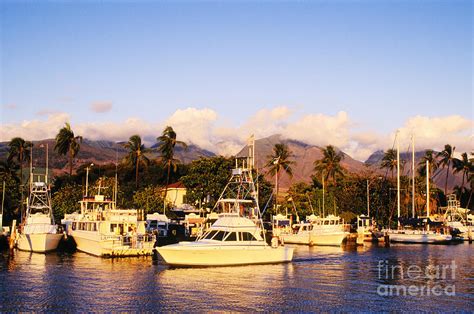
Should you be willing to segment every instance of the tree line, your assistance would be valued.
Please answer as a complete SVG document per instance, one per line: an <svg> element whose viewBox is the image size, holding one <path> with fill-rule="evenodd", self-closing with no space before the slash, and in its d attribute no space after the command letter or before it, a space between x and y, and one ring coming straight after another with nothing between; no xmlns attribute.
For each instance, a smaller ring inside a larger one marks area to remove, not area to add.
<svg viewBox="0 0 474 314"><path fill-rule="evenodd" d="M158 159L149 158L150 148L145 147L139 135L133 135L123 145L129 153L117 164L94 165L82 164L73 174L73 162L80 150L83 138L75 133L67 122L56 134L54 152L67 158L69 171L67 175L56 176L52 182L53 209L57 220L62 218L65 213L70 213L79 209L78 202L85 194L85 173L89 172L90 187L100 182L111 197L115 182L114 175L118 177L119 192L116 206L124 208L142 208L149 212L165 212L172 205L165 202L169 183L181 181L187 189L186 202L197 207L212 208L229 178L234 159L220 156L206 158L202 157L187 164L182 164L175 157L176 146L187 148L186 143L178 140L177 135L171 126L167 126L157 138ZM295 163L287 144L277 142L265 163L264 169L259 176L259 203L267 216L284 211L302 219L309 214L337 214L348 220L367 211L367 207L371 208L371 215L384 224L392 222L395 207L393 171L396 167L396 150L390 149L384 152L380 167L392 173L391 178L381 177L374 173L357 174L351 173L342 166L343 154L330 144L322 149L322 158L314 162L312 182L308 183L299 182L292 185L284 195L280 194L279 180L283 172L292 177ZM473 175L473 159L463 152L460 159L454 157L455 148L447 144L442 152L427 151L418 165L418 176L416 182L416 212L421 214L426 204L424 195L426 178L425 161L430 161L430 180L439 173L438 169L446 169L444 192L434 186L430 191L434 208L445 203L449 173L462 173L462 184L454 189L463 207L472 208ZM33 144L17 136L10 141L8 158L0 163L0 175L5 184L5 220L18 219L26 196L24 167L30 160L30 154ZM411 201L409 185L410 181L405 175L401 178L403 194L402 206L406 215ZM274 185L267 181L262 173L274 178Z"/></svg>

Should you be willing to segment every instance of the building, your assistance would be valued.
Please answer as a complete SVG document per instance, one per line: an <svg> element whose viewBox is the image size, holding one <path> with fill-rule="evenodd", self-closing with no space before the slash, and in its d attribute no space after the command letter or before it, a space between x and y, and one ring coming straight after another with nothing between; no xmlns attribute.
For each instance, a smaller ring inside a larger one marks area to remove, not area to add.
<svg viewBox="0 0 474 314"><path fill-rule="evenodd" d="M166 199L167 203L171 203L174 207L178 207L182 206L185 202L186 190L185 186L180 182L176 182L167 186L167 190Z"/></svg>

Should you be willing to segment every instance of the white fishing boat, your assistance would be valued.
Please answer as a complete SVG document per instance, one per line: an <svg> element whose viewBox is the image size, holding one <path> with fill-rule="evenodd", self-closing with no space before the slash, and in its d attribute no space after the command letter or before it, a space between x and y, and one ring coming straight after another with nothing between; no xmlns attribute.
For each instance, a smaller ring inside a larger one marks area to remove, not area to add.
<svg viewBox="0 0 474 314"><path fill-rule="evenodd" d="M403 227L401 223L400 212L400 166L399 145L398 132L396 139L397 143L397 196L398 228L394 230L390 229L386 230L391 242L404 243L444 244L451 242L452 236L443 228L438 228L435 230L430 230L430 211L429 200L430 194L429 177L429 162L426 160L426 174L427 202L426 200L427 215L426 219L415 219L414 186L415 179L414 178L415 173L414 166L415 161L414 156L414 137L412 137L412 220L416 222L416 225L412 223L411 228ZM421 221L422 226L419 225Z"/></svg>
<svg viewBox="0 0 474 314"><path fill-rule="evenodd" d="M456 195L452 194L448 196L447 207L442 207L441 210L445 212L443 219L447 226L453 229L454 232L457 233L457 237L463 240L472 240L474 236L474 230L473 215L471 214L469 209L463 208L461 207L460 202L456 199Z"/></svg>
<svg viewBox="0 0 474 314"><path fill-rule="evenodd" d="M212 211L220 211L218 218L195 242L184 242L155 248L167 264L175 266L222 266L290 262L293 257L293 248L279 246L275 238L271 246L267 244L263 230L263 225L257 199L257 193L253 179L252 171L253 167L253 143L249 147L251 157L236 160L236 168L232 170L232 176Z"/></svg>
<svg viewBox="0 0 474 314"><path fill-rule="evenodd" d="M19 250L43 253L56 250L63 235L58 229L58 227L55 223L51 203L50 191L46 183L41 181L30 182L30 190L23 222L20 224L16 239L16 246ZM33 180L33 173L30 173L30 180Z"/></svg>
<svg viewBox="0 0 474 314"><path fill-rule="evenodd" d="M119 257L149 255L153 254L153 247L156 239L153 235L146 232L146 224L143 210L131 209L117 209L115 201L101 194L100 181L98 191L94 197L85 196L80 202L81 211L78 213L66 214L61 223L66 226L67 235L72 236L77 246L78 250L95 256L104 257Z"/></svg>
<svg viewBox="0 0 474 314"><path fill-rule="evenodd" d="M383 233L379 231L376 224L374 219L367 215L361 215L357 217L357 243L368 242L378 242L384 240Z"/></svg>

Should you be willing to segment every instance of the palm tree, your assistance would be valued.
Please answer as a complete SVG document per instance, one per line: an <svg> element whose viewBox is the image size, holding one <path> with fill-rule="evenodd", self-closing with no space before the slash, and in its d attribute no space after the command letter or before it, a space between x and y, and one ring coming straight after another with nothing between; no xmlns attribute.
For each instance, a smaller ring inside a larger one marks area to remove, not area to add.
<svg viewBox="0 0 474 314"><path fill-rule="evenodd" d="M20 184L22 187L23 179L23 161L30 161L30 153L33 145L30 141L25 141L24 139L19 137L15 137L9 142L8 146L10 147L9 152L7 159L7 163L10 164L14 159L18 162L20 169Z"/></svg>
<svg viewBox="0 0 474 314"><path fill-rule="evenodd" d="M148 151L142 143L141 137L138 135L134 135L130 137L128 142L124 145L129 151L128 155L126 158L129 163L135 167L136 184L136 188L138 188L139 168L140 163L145 163L145 165L149 165L149 159L143 154Z"/></svg>
<svg viewBox="0 0 474 314"><path fill-rule="evenodd" d="M69 123L65 123L65 126L59 130L59 132L56 136L56 143L54 149L56 151L61 155L68 155L69 169L69 175L72 175L72 167L73 159L76 157L80 150L80 144L83 140L82 136L75 136L75 135Z"/></svg>
<svg viewBox="0 0 474 314"><path fill-rule="evenodd" d="M275 187L276 193L275 202L276 206L278 204L279 182L280 171L282 170L288 174L288 175L292 176L293 174L291 166L294 162L289 160L291 152L289 150L288 146L282 143L278 143L274 145L273 151L273 155L267 156L268 160L265 166L269 169L268 172L270 175L275 176Z"/></svg>
<svg viewBox="0 0 474 314"><path fill-rule="evenodd" d="M174 158L174 152L176 144L183 147L183 148L187 148L186 143L177 140L177 135L171 126L167 126L163 131L161 136L157 137L157 141L160 143L158 148L161 158L162 163L166 164L167 170L167 176L165 189L164 196L164 211L166 211L166 205L167 187L169 184L169 179L170 175L171 167L173 167L173 171L176 171L178 160Z"/></svg>
<svg viewBox="0 0 474 314"><path fill-rule="evenodd" d="M429 163L429 171L432 177L438 168L438 162L435 156L434 155L434 151L429 149L425 151L425 155L422 158L418 164L418 173L422 176L426 176L426 161L430 162Z"/></svg>
<svg viewBox="0 0 474 314"><path fill-rule="evenodd" d="M321 149L323 154L323 158L314 162L314 166L315 166L314 170L320 175L324 174L327 182L331 178L335 186L336 184L336 178L339 174L340 177L344 176L343 168L340 163L344 159L344 155L340 151L336 152L335 148L331 145L329 145L322 149Z"/></svg>
<svg viewBox="0 0 474 314"><path fill-rule="evenodd" d="M462 172L462 178L461 191L464 187L465 180L469 175L469 173L473 166L471 162L468 157L466 152L465 152L461 154L461 159L454 158L453 161L453 165L454 171L452 172L457 173Z"/></svg>
<svg viewBox="0 0 474 314"><path fill-rule="evenodd" d="M439 166L440 164L443 168L447 167L446 173L445 188L444 193L445 191L445 195L447 195L447 185L449 173L449 169L452 161L454 157L454 154L455 148L448 144L446 144L444 150L438 153L437 153L436 157L442 157L439 161Z"/></svg>
<svg viewBox="0 0 474 314"><path fill-rule="evenodd" d="M20 178L18 177L18 173L19 167L17 164L12 161L7 159L7 160L0 161L0 174L3 178L4 179L8 177L12 178L16 183L20 183Z"/></svg>
<svg viewBox="0 0 474 314"><path fill-rule="evenodd" d="M385 168L391 171L392 176L392 180L394 175L394 170L397 166L397 151L394 149L388 149L384 154L381 164L380 168Z"/></svg>

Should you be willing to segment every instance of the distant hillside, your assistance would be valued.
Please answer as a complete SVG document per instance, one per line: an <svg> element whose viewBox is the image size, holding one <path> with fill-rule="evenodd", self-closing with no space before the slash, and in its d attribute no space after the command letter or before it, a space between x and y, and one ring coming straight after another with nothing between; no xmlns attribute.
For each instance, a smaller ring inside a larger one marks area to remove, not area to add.
<svg viewBox="0 0 474 314"><path fill-rule="evenodd" d="M84 139L81 145L80 151L74 162L74 167L87 163L103 164L114 163L117 159L121 160L127 155L127 149L120 143L102 140L96 141ZM48 140L33 141L34 146L33 153L33 164L37 166L44 167L46 158L46 153L45 148L48 143L49 159L49 166L55 174L68 171L67 159L66 156L60 156L54 151L55 139L46 139ZM188 163L200 157L207 157L214 156L214 153L201 149L194 145L190 145L186 150L177 147L175 157L183 163ZM3 141L0 145L0 160L5 160L8 155L8 143ZM152 152L147 154L152 158L157 158L159 155L156 149L157 145L152 147Z"/></svg>
<svg viewBox="0 0 474 314"><path fill-rule="evenodd" d="M400 152L400 158L402 162L401 173L404 175L412 176L412 157L411 153L407 152ZM434 184L438 186L440 189L444 189L446 179L446 175L447 169L438 168L432 176ZM376 168L380 169L380 167L384 153L383 151L377 151L371 155L365 162L369 167L376 169ZM448 190L451 191L457 184L459 187L462 183L462 174L453 174L451 166L449 171L450 171L448 178ZM415 175L417 174L417 170L422 159L425 154L425 150L415 152ZM390 177L392 173L386 169L382 169L383 173ZM396 169L393 174L396 175ZM433 152L436 154L437 152Z"/></svg>
<svg viewBox="0 0 474 314"><path fill-rule="evenodd" d="M290 187L294 182L311 182L311 176L314 172L314 161L322 158L321 147L289 139L284 139L277 134L269 137L256 140L256 163L261 172L265 172L264 166L272 153L274 145L281 142L287 144L292 153L292 160L297 163L292 166L294 174L292 178L285 174L281 175L280 185L284 189ZM104 140L96 141L84 139L79 153L74 162L74 167L87 163L103 164L114 163L117 159L121 160L126 156L127 151L122 144ZM49 166L55 174L68 172L67 157L59 156L53 151L55 142L53 139L39 141L34 141L33 162L36 167L45 167L45 147L48 143L49 151ZM342 162L342 166L350 172L358 174L373 173L383 176L391 177L391 173L380 167L383 151L377 151L370 156L365 163L356 160L343 152L345 157ZM201 157L213 157L214 153L200 148L195 145L190 145L186 150L180 147L176 148L176 158L183 163L188 163ZM446 176L446 169L440 169L434 174L434 183L443 190ZM411 153L401 153L401 159L405 161L405 165L402 170L405 175L411 175ZM454 176L450 170L447 189L451 190L456 185L460 185L462 181L462 175L458 174ZM8 154L8 142L0 142L0 160L6 159ZM151 146L152 152L148 153L150 158L158 158L159 154L156 149L158 144ZM415 154L416 167L424 154L424 150ZM245 156L249 149L245 146L237 155ZM274 178L267 175L267 179L273 183Z"/></svg>
<svg viewBox="0 0 474 314"><path fill-rule="evenodd" d="M255 145L256 166L262 171L265 171L264 166L272 153L274 145L278 143L283 143L287 144L293 156L292 160L296 162L293 166L293 178L284 173L281 175L280 182L282 188L287 190L293 183L300 182L312 182L311 177L314 173L314 162L323 157L321 147L307 144L297 141L288 139L284 139L278 135L274 135L266 138L256 140ZM383 157L383 151L377 151L370 156L365 163L359 161L354 159L350 156L343 152L344 158L341 163L344 168L349 172L362 175L371 173L377 175L391 177L391 173L385 169L380 169L381 160ZM411 175L411 153L400 153L401 160L405 161L405 165L402 169L402 174ZM446 169L438 169L434 176L434 183L442 189L444 188L446 173ZM462 174L453 175L451 169L448 180L448 190L452 190L454 186L462 184ZM415 153L415 169L420 161L426 152L420 151ZM246 156L248 153L248 148L246 145L236 156ZM266 174L266 178L272 183L274 178Z"/></svg>
<svg viewBox="0 0 474 314"><path fill-rule="evenodd" d="M256 165L261 171L265 171L264 166L272 153L274 145L278 143L285 143L289 148L292 154L291 160L295 161L295 165L292 165L293 173L293 177L288 176L286 173L282 173L280 179L280 184L283 189L290 187L294 183L302 181L308 183L312 181L311 176L314 172L314 162L322 158L321 147L306 144L302 142L288 139L283 139L279 134L262 139L256 140L255 144L256 148L255 149ZM341 164L347 170L354 173L361 173L371 171L370 167L361 162L354 159L343 152L344 158ZM236 155L241 156L246 156L249 148L246 146ZM266 178L272 182L274 180L271 176L267 175Z"/></svg>

